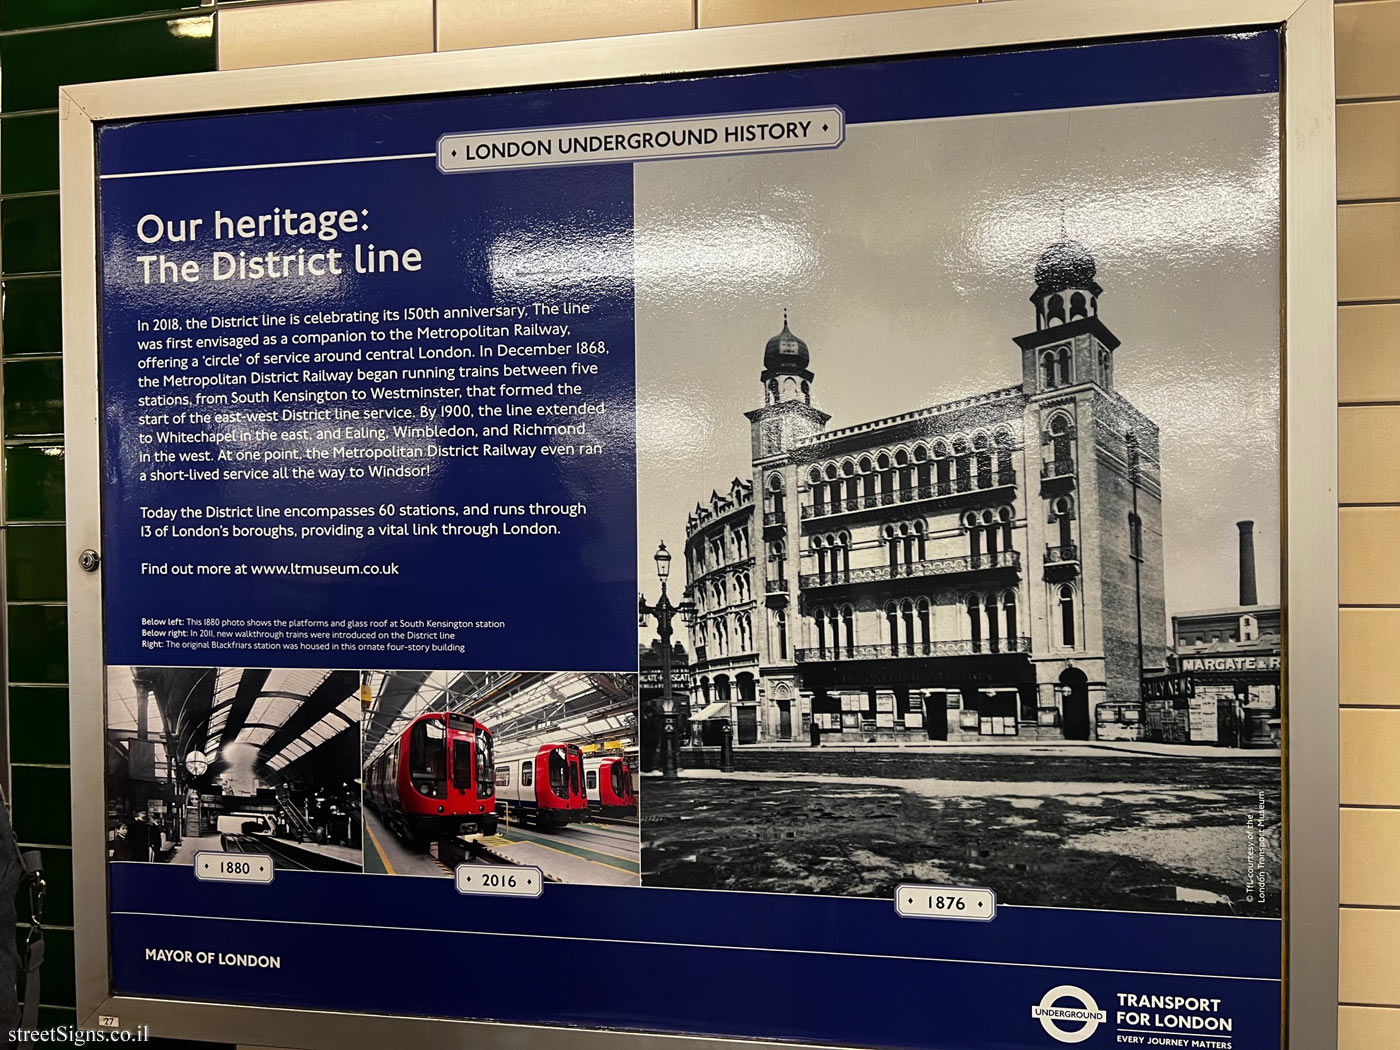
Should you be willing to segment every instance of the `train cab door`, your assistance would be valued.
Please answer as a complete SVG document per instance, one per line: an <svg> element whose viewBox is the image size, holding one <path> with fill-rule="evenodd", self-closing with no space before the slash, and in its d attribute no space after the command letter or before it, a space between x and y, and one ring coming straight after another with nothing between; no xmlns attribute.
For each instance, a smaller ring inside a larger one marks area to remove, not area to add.
<svg viewBox="0 0 1400 1050"><path fill-rule="evenodd" d="M474 768L471 738L467 734L454 730L450 743L450 783L454 802L468 799L472 793Z"/></svg>

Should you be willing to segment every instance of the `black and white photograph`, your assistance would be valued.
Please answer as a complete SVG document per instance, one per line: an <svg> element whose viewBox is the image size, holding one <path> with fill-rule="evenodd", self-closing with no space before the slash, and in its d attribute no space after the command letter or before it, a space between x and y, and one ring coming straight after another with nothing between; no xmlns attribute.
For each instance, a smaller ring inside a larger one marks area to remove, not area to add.
<svg viewBox="0 0 1400 1050"><path fill-rule="evenodd" d="M112 666L107 669L107 831L109 860L193 865L198 852L216 852L267 856L276 870L362 871L359 764L360 720L359 672L345 670Z"/></svg>
<svg viewBox="0 0 1400 1050"><path fill-rule="evenodd" d="M639 419L639 644L641 652L644 885L889 898L900 883L988 887L1002 904L1276 917L1280 908L1281 737L1279 179L1277 97L1253 96L860 125L833 151L636 166L638 401L660 409Z"/></svg>
<svg viewBox="0 0 1400 1050"><path fill-rule="evenodd" d="M636 676L629 673L467 671L371 671L364 674L362 694L366 704L363 767L367 872L447 878L463 863L516 864L538 867L547 881L609 885L638 885L640 861L635 774L638 753Z"/></svg>

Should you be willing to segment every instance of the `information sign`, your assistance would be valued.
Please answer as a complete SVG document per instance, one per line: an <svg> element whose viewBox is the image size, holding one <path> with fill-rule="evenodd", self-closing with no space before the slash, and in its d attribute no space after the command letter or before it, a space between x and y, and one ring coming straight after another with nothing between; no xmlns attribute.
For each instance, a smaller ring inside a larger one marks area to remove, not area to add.
<svg viewBox="0 0 1400 1050"><path fill-rule="evenodd" d="M1262 684L1223 739L1178 715L1196 671L1263 666L1262 658L1176 653L1170 618L1229 604L1235 519L1258 526L1258 632L1316 583L1283 570L1285 433L1279 360L1299 366L1294 327L1312 324L1326 281L1291 299L1281 203L1329 198L1324 179L1283 165L1323 146L1279 135L1297 54L1284 12L1239 26L1155 14L1020 49L982 12L932 12L623 44L608 69L576 45L483 58L482 84L461 80L464 57L437 56L308 72L295 86L252 72L183 81L153 97L137 84L71 89L64 144L68 342L74 513L75 596L75 727L81 1019L156 1031L278 1045L406 1041L454 1021L548 1027L562 1046L588 1037L577 1029L950 1050L1134 1043L1270 1050L1281 1046L1286 888L1317 904L1286 865L1280 688Z"/></svg>

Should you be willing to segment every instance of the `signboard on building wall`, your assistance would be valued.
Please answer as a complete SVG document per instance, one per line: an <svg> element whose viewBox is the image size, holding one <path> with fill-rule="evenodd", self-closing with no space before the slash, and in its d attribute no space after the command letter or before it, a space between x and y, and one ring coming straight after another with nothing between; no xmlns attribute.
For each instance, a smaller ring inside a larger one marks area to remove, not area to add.
<svg viewBox="0 0 1400 1050"><path fill-rule="evenodd" d="M97 573L75 579L75 751L107 758L77 770L82 1019L277 1045L430 1037L433 1024L542 1025L559 1044L587 1041L579 1029L951 1050L1194 1039L1235 1050L1280 1046L1286 879L1279 688L1250 690L1223 737L1166 712L1195 674L1261 658L1176 650L1168 617L1231 619L1235 521L1253 522L1239 622L1275 623L1284 604L1281 383L1284 160L1285 11L1242 32L1201 16L1080 31L1030 49L997 48L995 16L923 13L664 40L601 60L564 45L557 86L533 85L536 56L502 51L465 82L460 59L439 56L312 72L284 90L247 73L200 78L150 104L139 85L80 87L65 136L69 250L99 265L68 285L70 403L77 418L70 485L102 513L74 516L73 545L101 555ZM693 994L696 968L767 994ZM869 1004L910 981L928 983L919 1003ZM868 989L856 1001L811 988Z"/></svg>

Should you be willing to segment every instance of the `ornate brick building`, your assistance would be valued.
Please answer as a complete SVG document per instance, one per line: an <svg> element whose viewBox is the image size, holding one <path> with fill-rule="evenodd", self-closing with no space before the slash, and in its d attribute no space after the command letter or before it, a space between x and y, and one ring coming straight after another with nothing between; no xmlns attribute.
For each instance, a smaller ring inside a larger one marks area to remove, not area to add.
<svg viewBox="0 0 1400 1050"><path fill-rule="evenodd" d="M687 594L695 603L692 719L732 718L739 744L805 739L813 726L854 739L1136 739L1142 736L1141 674L1164 666L1166 650L1158 429L1114 389L1117 339L1100 318L1095 260L1081 245L1066 240L1048 247L1035 266L1034 330L1016 337L1023 369L1016 385L837 429L814 403L820 362L785 323L764 349L759 406L746 413L752 433L751 470L695 508L686 527Z"/></svg>

